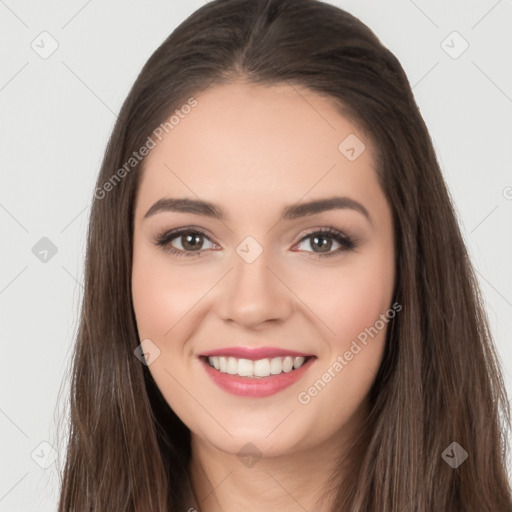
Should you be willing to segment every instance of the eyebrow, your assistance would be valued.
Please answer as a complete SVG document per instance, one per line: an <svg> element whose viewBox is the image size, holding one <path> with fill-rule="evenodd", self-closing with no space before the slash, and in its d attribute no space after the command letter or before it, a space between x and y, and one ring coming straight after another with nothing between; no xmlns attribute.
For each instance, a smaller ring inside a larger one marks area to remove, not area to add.
<svg viewBox="0 0 512 512"><path fill-rule="evenodd" d="M373 225L371 217L367 209L359 202L347 197L341 196L335 196L333 197L325 198L286 206L281 213L280 220L292 220L310 215L318 214L327 211L337 209L350 209L361 213ZM155 202L145 214L144 219L145 219L157 213L169 211L183 213L190 213L209 217L223 221L227 220L227 214L218 206L213 203L201 200L185 198L162 198Z"/></svg>

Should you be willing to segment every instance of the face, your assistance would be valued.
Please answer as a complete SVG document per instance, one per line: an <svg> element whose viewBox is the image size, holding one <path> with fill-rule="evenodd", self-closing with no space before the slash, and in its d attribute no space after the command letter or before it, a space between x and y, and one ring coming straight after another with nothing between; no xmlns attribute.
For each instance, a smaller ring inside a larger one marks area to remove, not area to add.
<svg viewBox="0 0 512 512"><path fill-rule="evenodd" d="M235 454L249 441L264 455L286 454L322 445L349 432L366 407L368 394L381 362L390 312L394 280L394 249L391 211L377 179L371 141L335 109L329 100L305 89L283 85L271 87L234 83L215 87L196 97L197 105L154 147L146 158L135 207L132 290L138 332L152 356L148 369L169 405L205 446ZM184 206L162 199L186 199L211 203L212 208ZM204 354L220 354L223 348L238 358L210 359L212 365L228 365L212 368ZM342 198L320 207L323 199Z"/></svg>

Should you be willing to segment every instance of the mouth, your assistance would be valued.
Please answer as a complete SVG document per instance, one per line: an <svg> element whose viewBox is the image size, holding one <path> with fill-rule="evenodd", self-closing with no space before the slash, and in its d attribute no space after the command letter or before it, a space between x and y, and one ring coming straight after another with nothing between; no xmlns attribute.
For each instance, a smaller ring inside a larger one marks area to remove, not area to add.
<svg viewBox="0 0 512 512"><path fill-rule="evenodd" d="M247 398L261 398L273 395L291 386L301 380L306 374L317 358L316 356L278 356L270 358L254 359L238 358L231 356L211 356L200 355L198 358L204 370L210 379L221 389L231 394Z"/></svg>
<svg viewBox="0 0 512 512"><path fill-rule="evenodd" d="M229 356L199 356L208 366L222 374L227 374L240 377L255 379L262 379L287 373L293 372L305 365L310 360L316 356L292 356L288 355L269 358L254 359L240 358Z"/></svg>

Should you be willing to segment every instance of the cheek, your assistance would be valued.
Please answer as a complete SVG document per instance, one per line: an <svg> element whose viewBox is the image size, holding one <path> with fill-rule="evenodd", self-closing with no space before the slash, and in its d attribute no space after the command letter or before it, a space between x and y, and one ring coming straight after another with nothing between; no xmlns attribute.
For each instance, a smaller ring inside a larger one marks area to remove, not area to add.
<svg viewBox="0 0 512 512"><path fill-rule="evenodd" d="M140 335L144 337L153 337L162 339L194 306L208 288L209 281L206 276L192 275L186 271L174 267L171 271L171 266L165 255L155 253L154 249L138 248L134 252L134 256L132 276L132 295L135 314Z"/></svg>
<svg viewBox="0 0 512 512"><path fill-rule="evenodd" d="M392 253L388 254L380 253L371 258L362 258L355 264L328 274L321 280L316 279L314 287L312 282L309 287L308 305L330 330L326 331L326 337L336 350L341 350L361 333L373 326L379 319L391 306L394 283L394 262Z"/></svg>
<svg viewBox="0 0 512 512"><path fill-rule="evenodd" d="M344 423L362 403L376 377L384 353L386 334L390 319L396 315L392 308L394 281L394 253L391 247L381 245L353 259L353 263L316 281L316 286L309 286L310 291L308 305L329 329L325 331L322 353L327 356L307 384L313 387L303 389L304 393L299 401L303 404L311 403L316 414L322 415L324 411L332 411L325 420L335 423Z"/></svg>
<svg viewBox="0 0 512 512"><path fill-rule="evenodd" d="M332 332L325 336L322 353L327 356L304 384L298 399L304 407L304 415L315 416L326 432L348 422L358 408L365 403L365 399L374 381L382 361L389 322L395 315L391 305L394 280L392 258L388 264L374 264L364 267L352 268L350 273L339 273L336 279L331 279L330 286L329 300L325 301L325 296L315 295L312 306Z"/></svg>

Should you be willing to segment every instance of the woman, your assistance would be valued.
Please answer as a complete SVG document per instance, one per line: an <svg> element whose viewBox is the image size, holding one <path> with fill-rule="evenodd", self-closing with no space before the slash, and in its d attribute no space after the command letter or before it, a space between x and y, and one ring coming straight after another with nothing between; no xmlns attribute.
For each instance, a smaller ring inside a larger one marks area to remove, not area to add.
<svg viewBox="0 0 512 512"><path fill-rule="evenodd" d="M511 424L506 392L475 279L428 132L415 103L406 75L396 59L361 21L333 6L313 0L216 0L197 10L171 34L144 66L120 112L98 178L88 237L85 291L74 361L70 405L71 422L59 511L299 510L342 511L512 511L512 500L506 465L506 433Z"/></svg>

